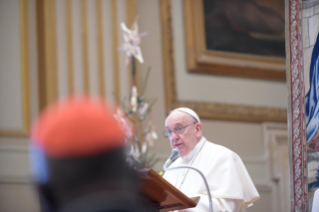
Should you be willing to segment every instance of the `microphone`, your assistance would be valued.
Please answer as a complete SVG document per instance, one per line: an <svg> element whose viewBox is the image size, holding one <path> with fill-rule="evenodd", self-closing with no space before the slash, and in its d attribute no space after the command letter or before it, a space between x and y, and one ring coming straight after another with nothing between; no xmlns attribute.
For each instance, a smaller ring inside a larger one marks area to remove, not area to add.
<svg viewBox="0 0 319 212"><path fill-rule="evenodd" d="M170 156L168 157L167 161L166 161L164 166L167 167L179 156L180 150L178 148L174 148L171 152Z"/></svg>
<svg viewBox="0 0 319 212"><path fill-rule="evenodd" d="M165 163L163 167L163 168L165 171L169 171L177 169L186 168L191 169L199 173L203 180L207 191L209 202L209 212L213 212L213 206L211 194L206 178L202 172L198 169L191 166L179 166L168 168L168 167L172 162L175 158L176 159L179 155L180 150L178 148L174 148L176 149L173 149L169 157Z"/></svg>

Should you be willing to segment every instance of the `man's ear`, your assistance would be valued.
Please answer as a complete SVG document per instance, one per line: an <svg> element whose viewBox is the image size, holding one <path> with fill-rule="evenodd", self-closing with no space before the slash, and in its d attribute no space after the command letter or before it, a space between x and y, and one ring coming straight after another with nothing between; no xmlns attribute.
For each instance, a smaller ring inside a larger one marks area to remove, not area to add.
<svg viewBox="0 0 319 212"><path fill-rule="evenodd" d="M196 136L201 136L202 132L202 124L198 122L198 124L197 122L195 126L196 132Z"/></svg>

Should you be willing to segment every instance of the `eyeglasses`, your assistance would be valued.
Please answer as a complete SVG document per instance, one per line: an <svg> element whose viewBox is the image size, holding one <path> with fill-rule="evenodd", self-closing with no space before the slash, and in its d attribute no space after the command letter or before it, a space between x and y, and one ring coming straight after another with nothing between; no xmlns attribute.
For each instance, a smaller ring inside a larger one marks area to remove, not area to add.
<svg viewBox="0 0 319 212"><path fill-rule="evenodd" d="M171 137L173 132L175 132L177 134L183 134L186 127L187 127L193 124L195 124L198 122L194 122L192 123L187 125L182 127L182 126L175 127L173 130L166 130L162 133L164 137L169 138L167 137Z"/></svg>

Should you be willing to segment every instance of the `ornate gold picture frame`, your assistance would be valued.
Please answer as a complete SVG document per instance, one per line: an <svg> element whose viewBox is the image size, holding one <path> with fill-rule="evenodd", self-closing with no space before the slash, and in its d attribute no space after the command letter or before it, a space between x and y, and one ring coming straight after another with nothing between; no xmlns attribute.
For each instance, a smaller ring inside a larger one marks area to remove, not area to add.
<svg viewBox="0 0 319 212"><path fill-rule="evenodd" d="M163 50L164 69L165 85L166 107L166 111L168 112L177 107L189 107L197 111L199 116L204 119L234 120L239 121L262 122L264 121L287 122L287 110L283 108L267 107L249 106L233 104L216 103L192 101L182 101L177 99L177 93L176 89L174 52L173 41L171 1L169 0L161 0L161 22L162 28Z"/></svg>
<svg viewBox="0 0 319 212"><path fill-rule="evenodd" d="M205 33L205 17L203 5L203 0L184 0L184 15L185 27L186 47L187 67L189 72L198 73L202 73L220 75L227 75L243 77L258 78L284 81L286 80L285 57L281 57L272 55L266 56L250 53L241 53L241 50L237 50L240 52L213 50L207 48L207 30ZM282 34L279 42L278 38L270 37L266 38L273 40L263 41L270 43L275 46L280 43L281 47L281 52L284 52L284 11L277 11L277 14L282 23L276 28L282 28ZM249 47L253 44L244 43L248 49L258 48L258 46ZM237 40L236 35L232 33L228 33L228 34L233 36L232 40ZM232 46L242 45L239 40L238 42L234 42ZM250 23L245 23L244 20L240 20L243 25L247 25ZM264 39L253 39L251 36L247 35L247 37L251 37L254 41L258 40L262 41ZM219 14L228 12L226 11L219 11ZM259 24L254 23L254 26L247 26L250 27L255 27ZM260 38L262 34L254 35ZM216 6L216 10L223 10ZM218 19L218 24L223 21ZM215 30L213 34L218 33ZM223 32L226 36L227 32ZM262 22L259 26L263 25Z"/></svg>

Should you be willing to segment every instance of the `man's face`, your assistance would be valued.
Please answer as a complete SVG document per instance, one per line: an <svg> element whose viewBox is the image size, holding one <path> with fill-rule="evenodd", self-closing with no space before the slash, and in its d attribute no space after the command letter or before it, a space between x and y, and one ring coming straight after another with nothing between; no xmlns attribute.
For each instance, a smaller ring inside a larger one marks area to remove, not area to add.
<svg viewBox="0 0 319 212"><path fill-rule="evenodd" d="M166 126L165 126L167 131L173 131L172 133L169 137L170 143L172 148L178 148L180 151L180 156L183 157L189 154L189 153L194 147L201 136L201 123L191 124L195 122L193 118L187 114L184 113L179 111L174 111L174 112L170 114L166 120ZM191 125L184 128L184 132L182 134L178 134L174 132L173 130L179 127L183 127L187 125Z"/></svg>

